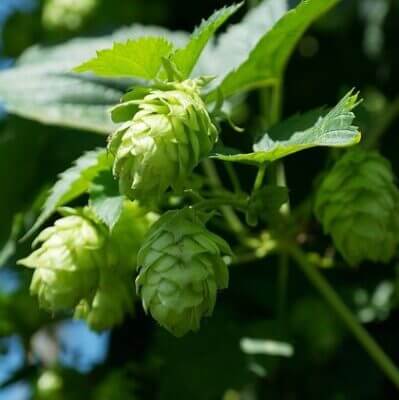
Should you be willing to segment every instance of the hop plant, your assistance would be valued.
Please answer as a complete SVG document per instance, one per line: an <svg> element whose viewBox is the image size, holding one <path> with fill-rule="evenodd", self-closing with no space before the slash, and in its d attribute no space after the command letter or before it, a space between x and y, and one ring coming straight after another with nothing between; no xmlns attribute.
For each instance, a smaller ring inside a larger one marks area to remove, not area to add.
<svg viewBox="0 0 399 400"><path fill-rule="evenodd" d="M26 258L19 261L19 264L35 269L30 287L31 293L37 295L41 306L51 311L56 311L75 307L82 298L95 289L98 283L98 270L103 260L101 249L104 245L105 237L104 232L84 215L69 209L66 216L56 221L54 225L42 231L33 244L41 243L41 246Z"/></svg>
<svg viewBox="0 0 399 400"><path fill-rule="evenodd" d="M389 162L376 152L358 149L349 152L339 160L321 184L316 197L315 210L318 219L322 222L325 232L331 234L337 248L350 265L355 265L365 260L388 262L394 255L399 239L399 192L394 182L394 177Z"/></svg>
<svg viewBox="0 0 399 400"><path fill-rule="evenodd" d="M191 208L178 211L170 211L164 214L151 228L145 242L139 252L138 261L139 274L136 280L137 291L141 297L144 308L164 327L176 336L181 336L191 330L195 331L199 329L201 317L212 314L216 301L217 289L222 289L228 287L228 270L221 253L231 254L230 247L223 239L207 230L200 216Z"/></svg>
<svg viewBox="0 0 399 400"><path fill-rule="evenodd" d="M110 138L109 149L115 155L114 174L119 177L119 184L121 192L131 199L137 199L145 203L157 200L170 186L176 190L180 189L187 177L202 158L208 154L217 140L218 132L200 95L200 89L206 79L198 79L165 84L159 89L152 90L141 99L130 101L137 104L138 109L132 120L128 122Z"/></svg>

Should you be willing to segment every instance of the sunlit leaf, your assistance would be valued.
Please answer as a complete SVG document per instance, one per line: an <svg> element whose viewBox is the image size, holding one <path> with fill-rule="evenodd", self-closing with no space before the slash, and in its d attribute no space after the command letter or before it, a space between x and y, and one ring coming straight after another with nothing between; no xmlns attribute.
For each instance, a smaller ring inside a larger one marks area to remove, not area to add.
<svg viewBox="0 0 399 400"><path fill-rule="evenodd" d="M228 97L238 92L274 84L281 76L289 58L296 44L307 28L325 12L338 2L338 0L307 0L301 2L295 9L291 10L275 23L272 29L268 30L261 38L243 63L233 70L226 76L221 84L220 88L224 96Z"/></svg>
<svg viewBox="0 0 399 400"><path fill-rule="evenodd" d="M172 59L184 77L188 77L191 73L197 62L204 48L219 27L233 14L241 7L243 3L226 7L225 7L213 13L211 17L203 21L199 27L194 31L186 46L180 49L173 55Z"/></svg>
<svg viewBox="0 0 399 400"><path fill-rule="evenodd" d="M340 100L341 101L324 116L319 116L313 126L309 126L307 129L296 131L290 131L277 126L274 131L272 130L264 135L253 147L254 152L246 154L219 154L213 157L223 160L253 164L259 164L267 162L271 162L297 152L303 150L318 146L340 147L344 147L356 144L360 141L361 135L357 127L352 124L355 116L352 110L358 103L358 96L350 92ZM299 117L295 115L296 123L284 122L285 127L300 125L298 121ZM311 120L306 113L303 119L308 122Z"/></svg>
<svg viewBox="0 0 399 400"><path fill-rule="evenodd" d="M107 77L132 77L152 80L157 76L162 64L162 58L170 55L173 49L173 44L164 37L149 36L127 41L123 43L114 43L112 48L98 51L95 57L74 68L74 72L91 72L98 76Z"/></svg>
<svg viewBox="0 0 399 400"><path fill-rule="evenodd" d="M103 170L94 179L89 189L90 197L90 201L89 203L96 216L107 225L110 230L113 228L118 221L122 211L124 197L119 193L118 181L113 176L111 170Z"/></svg>

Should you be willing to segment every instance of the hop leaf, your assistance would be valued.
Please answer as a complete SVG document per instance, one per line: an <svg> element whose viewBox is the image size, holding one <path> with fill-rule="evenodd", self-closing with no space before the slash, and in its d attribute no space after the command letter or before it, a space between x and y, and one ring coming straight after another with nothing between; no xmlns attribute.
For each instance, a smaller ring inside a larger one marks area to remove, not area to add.
<svg viewBox="0 0 399 400"><path fill-rule="evenodd" d="M189 80L179 83L171 83L162 85L162 89L154 89L141 99L128 101L139 108L132 120L124 124L110 139L109 149L115 155L114 172L119 178L120 191L131 199L136 199L147 204L157 200L171 185L176 191L180 188L188 176L203 157L208 154L217 140L218 132L209 115L205 105L200 95L199 88L204 84L204 80Z"/></svg>
<svg viewBox="0 0 399 400"><path fill-rule="evenodd" d="M399 192L394 182L394 177L389 162L381 156L375 152L358 149L350 152L340 159L321 184L316 197L315 209L316 215L323 225L325 232L331 234L337 248L351 266L366 260L388 262L394 255L399 239Z"/></svg>
<svg viewBox="0 0 399 400"><path fill-rule="evenodd" d="M222 253L231 253L229 246L224 240L207 230L200 218L191 208L178 211L170 211L163 215L152 227L138 255L139 274L136 280L136 288L141 297L144 308L164 327L176 336L181 336L191 330L198 330L202 316L208 316L212 313L216 300L217 289L222 289L228 287L228 269L222 258Z"/></svg>
<svg viewBox="0 0 399 400"><path fill-rule="evenodd" d="M19 264L35 269L31 284L31 293L37 295L41 306L52 311L71 308L75 307L81 299L97 287L98 277L98 270L103 259L101 249L104 244L105 238L104 234L92 221L80 214L71 212L71 214L56 221L54 226L47 228L40 233L35 243L42 243L40 248L36 250L28 257L19 261Z"/></svg>

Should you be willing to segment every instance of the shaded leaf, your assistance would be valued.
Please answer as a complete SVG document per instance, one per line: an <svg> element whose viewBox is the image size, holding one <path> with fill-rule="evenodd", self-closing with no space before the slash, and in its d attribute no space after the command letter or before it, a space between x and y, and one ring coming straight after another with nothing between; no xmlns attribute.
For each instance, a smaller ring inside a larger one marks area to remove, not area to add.
<svg viewBox="0 0 399 400"><path fill-rule="evenodd" d="M40 215L33 226L24 237L26 238L32 234L55 212L57 208L69 202L87 191L93 178L101 171L111 167L106 149L102 148L87 152L77 159L72 167L60 174L59 179L51 190Z"/></svg>
<svg viewBox="0 0 399 400"><path fill-rule="evenodd" d="M183 32L171 32L162 28L137 24L130 27L121 29L110 35L98 38L78 38L57 46L40 47L36 46L26 50L18 60L15 67L0 72L0 98L9 112L27 118L39 121L45 124L59 125L101 133L110 133L115 127L111 120L109 113L109 108L118 102L123 94L134 81L96 78L71 73L72 68L95 55L96 49L111 47L114 41L121 41L136 38L143 35L162 35L168 38L177 46L184 45L189 35Z"/></svg>
<svg viewBox="0 0 399 400"><path fill-rule="evenodd" d="M118 181L113 176L111 170L104 170L97 175L92 182L89 189L90 199L89 203L92 209L98 218L107 225L107 226L111 231L118 221L122 211L124 198L119 191Z"/></svg>

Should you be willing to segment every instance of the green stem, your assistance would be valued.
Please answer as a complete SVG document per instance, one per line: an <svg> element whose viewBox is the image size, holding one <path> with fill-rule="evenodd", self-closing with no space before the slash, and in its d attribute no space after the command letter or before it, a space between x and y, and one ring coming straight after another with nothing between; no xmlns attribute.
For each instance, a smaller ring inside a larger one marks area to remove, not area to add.
<svg viewBox="0 0 399 400"><path fill-rule="evenodd" d="M238 234L241 234L245 232L245 228L235 213L231 206L221 205L220 209L224 217L233 231ZM206 158L203 162L203 167L205 172L209 179L211 186L215 188L223 187L214 164L212 160Z"/></svg>
<svg viewBox="0 0 399 400"><path fill-rule="evenodd" d="M256 176L254 184L253 189L254 192L259 189L260 189L261 185L262 185L265 174L266 168L266 164L264 163L259 166L257 175Z"/></svg>
<svg viewBox="0 0 399 400"><path fill-rule="evenodd" d="M218 198L206 200L204 200L192 206L193 208L198 209L208 209L220 207L224 206L228 206L240 209L244 209L247 205L247 201L240 199L236 199L233 197L229 198Z"/></svg>
<svg viewBox="0 0 399 400"><path fill-rule="evenodd" d="M296 245L292 245L286 249L288 252L301 268L309 280L321 294L341 319L370 356L376 363L395 386L399 389L399 371L391 359L386 354L379 345L370 335L340 298L333 288L324 277L317 268L312 265L307 258L305 253Z"/></svg>
<svg viewBox="0 0 399 400"><path fill-rule="evenodd" d="M279 259L277 285L278 295L278 318L281 329L284 330L285 322L285 316L287 293L289 274L289 256L285 253L281 253ZM271 97L271 101L269 113L269 120L271 127L280 121L281 116L282 102L282 77L276 81L276 82L272 89ZM284 165L282 161L276 163L273 169L273 182L280 186L286 186L286 177ZM287 216L290 212L289 202L282 207L281 212Z"/></svg>
<svg viewBox="0 0 399 400"><path fill-rule="evenodd" d="M230 162L225 162L224 165L229 176L231 182L233 186L234 191L237 193L243 192L242 191L242 190L240 182L235 170L233 166Z"/></svg>
<svg viewBox="0 0 399 400"><path fill-rule="evenodd" d="M289 262L289 258L287 253L282 253L279 258L279 264L277 281L278 299L277 303L278 311L277 309L278 320L282 331L284 330L285 322L285 315L287 292L288 282Z"/></svg>

